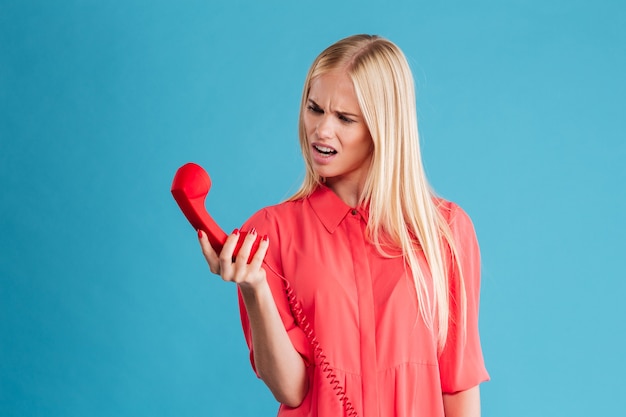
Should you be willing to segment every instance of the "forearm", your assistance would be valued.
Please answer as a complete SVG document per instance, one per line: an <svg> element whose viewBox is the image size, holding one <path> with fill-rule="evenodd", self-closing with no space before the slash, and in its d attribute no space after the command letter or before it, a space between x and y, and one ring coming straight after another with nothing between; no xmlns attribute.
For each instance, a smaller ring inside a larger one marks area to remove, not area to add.
<svg viewBox="0 0 626 417"><path fill-rule="evenodd" d="M298 406L303 400L308 388L304 361L291 342L281 319L268 284L265 280L253 286L245 285L239 285L250 323L254 358L257 372L279 402L292 407Z"/></svg>
<svg viewBox="0 0 626 417"><path fill-rule="evenodd" d="M453 394L443 394L443 400L445 417L481 417L480 396L479 385L472 388Z"/></svg>

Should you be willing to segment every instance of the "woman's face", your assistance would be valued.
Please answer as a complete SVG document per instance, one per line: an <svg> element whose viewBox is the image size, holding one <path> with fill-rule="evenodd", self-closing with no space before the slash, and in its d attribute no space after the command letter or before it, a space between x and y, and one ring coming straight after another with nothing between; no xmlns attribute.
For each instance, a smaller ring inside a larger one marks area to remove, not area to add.
<svg viewBox="0 0 626 417"><path fill-rule="evenodd" d="M342 181L362 185L365 180L370 164L373 148L372 138L364 120L356 95L352 81L343 71L334 70L313 79L311 83L306 107L303 112L303 120L313 167L317 174L325 178L329 185Z"/></svg>

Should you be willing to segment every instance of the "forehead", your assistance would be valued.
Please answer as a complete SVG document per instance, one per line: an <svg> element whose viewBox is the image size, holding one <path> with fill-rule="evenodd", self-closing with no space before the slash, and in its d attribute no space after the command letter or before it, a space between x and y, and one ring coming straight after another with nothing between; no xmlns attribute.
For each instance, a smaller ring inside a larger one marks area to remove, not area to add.
<svg viewBox="0 0 626 417"><path fill-rule="evenodd" d="M315 101L320 100L338 104L340 103L353 105L354 104L358 105L357 98L352 80L345 71L334 70L320 75L311 80L308 97ZM322 103L317 103L321 105Z"/></svg>

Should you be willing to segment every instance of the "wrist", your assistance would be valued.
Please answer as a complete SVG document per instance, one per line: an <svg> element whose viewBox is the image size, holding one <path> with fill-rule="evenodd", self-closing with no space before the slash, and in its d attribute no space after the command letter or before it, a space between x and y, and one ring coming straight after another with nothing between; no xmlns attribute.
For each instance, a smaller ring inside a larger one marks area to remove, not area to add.
<svg viewBox="0 0 626 417"><path fill-rule="evenodd" d="M271 289L267 281L265 279L252 283L241 283L237 285L248 314L251 318L263 311L274 302Z"/></svg>
<svg viewBox="0 0 626 417"><path fill-rule="evenodd" d="M237 283L239 290L244 297L244 298L248 297L257 298L267 290L265 289L269 289L266 278L263 277L253 282L243 282Z"/></svg>

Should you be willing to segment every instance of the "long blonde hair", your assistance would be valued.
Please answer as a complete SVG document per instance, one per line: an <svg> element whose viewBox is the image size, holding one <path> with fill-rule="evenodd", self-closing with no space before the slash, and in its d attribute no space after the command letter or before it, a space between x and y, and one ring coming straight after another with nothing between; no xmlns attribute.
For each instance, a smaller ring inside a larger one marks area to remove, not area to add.
<svg viewBox="0 0 626 417"><path fill-rule="evenodd" d="M321 180L312 167L311 157L303 122L303 112L306 108L310 86L313 79L334 69L343 69L352 80L361 110L372 137L374 150L371 164L360 200L360 204L369 203L369 216L367 234L382 255L391 257L390 244L402 253L412 271L420 313L429 327L436 323L438 348L442 350L447 337L450 305L449 298L450 283L446 272L450 266L444 256L444 238L450 249L452 263L459 261L449 225L437 208L438 200L427 182L420 155L415 95L413 79L407 60L401 50L390 41L375 35L355 35L336 42L321 53L312 64L305 81L299 120L299 137L306 168L305 178L299 190L288 200L293 200L308 196L319 186ZM423 252L432 276L432 291L415 253L419 249ZM462 312L466 307L466 296L461 273L460 282ZM461 324L465 328L465 313Z"/></svg>

